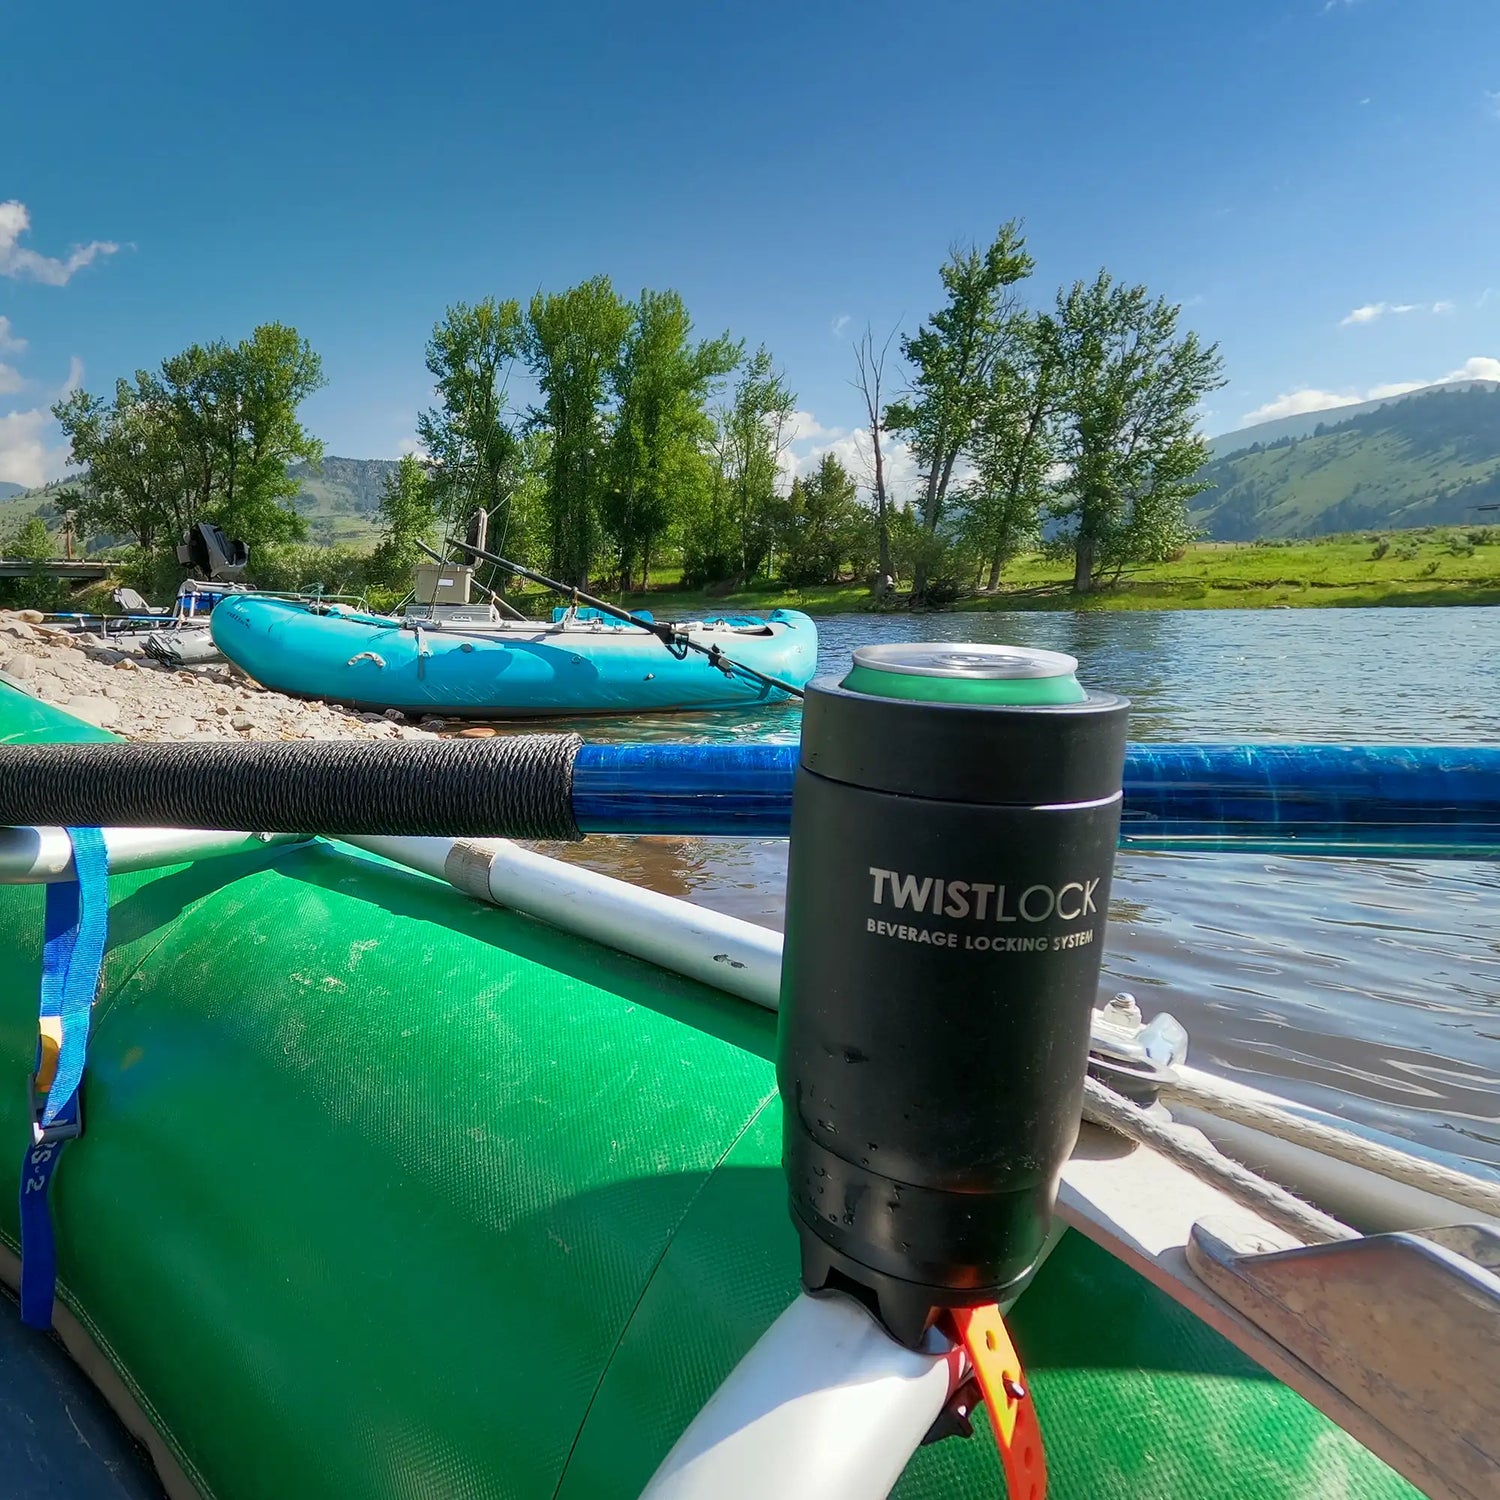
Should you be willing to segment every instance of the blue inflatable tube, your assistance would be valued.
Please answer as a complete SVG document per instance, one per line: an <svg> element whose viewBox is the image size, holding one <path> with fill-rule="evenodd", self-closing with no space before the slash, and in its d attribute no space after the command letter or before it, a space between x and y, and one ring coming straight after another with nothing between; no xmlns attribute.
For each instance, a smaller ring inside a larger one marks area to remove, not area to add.
<svg viewBox="0 0 1500 1500"><path fill-rule="evenodd" d="M1500 858L1500 747L1164 744L1131 746L1126 760L1121 843L1125 848L1431 858ZM574 766L574 813L585 833L656 833L780 837L788 833L797 746L627 745L585 745Z"/></svg>

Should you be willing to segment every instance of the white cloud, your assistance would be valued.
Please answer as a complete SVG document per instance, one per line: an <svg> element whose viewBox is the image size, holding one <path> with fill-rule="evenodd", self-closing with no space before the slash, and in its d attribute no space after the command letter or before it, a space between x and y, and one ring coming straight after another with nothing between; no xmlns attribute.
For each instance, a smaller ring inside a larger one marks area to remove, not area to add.
<svg viewBox="0 0 1500 1500"><path fill-rule="evenodd" d="M18 242L31 228L29 210L18 200L0 201L0 274L56 286L65 285L77 271L91 264L96 258L116 253L119 247L115 242L97 241L73 247L65 258L48 257L21 246Z"/></svg>
<svg viewBox="0 0 1500 1500"><path fill-rule="evenodd" d="M66 443L52 448L48 440L57 436L57 427L47 405L0 415L0 480L30 486L39 485L64 473L70 455ZM65 398L80 387L84 376L84 364L77 356L72 356L66 381L46 401ZM14 394L25 387L27 381L11 366L0 362L0 395ZM0 334L8 335L8 326L0 318Z"/></svg>
<svg viewBox="0 0 1500 1500"><path fill-rule="evenodd" d="M1361 393L1335 393L1309 388L1302 388L1294 391L1280 394L1277 398L1246 414L1240 420L1240 426L1250 426L1287 417L1354 404L1366 398Z"/></svg>
<svg viewBox="0 0 1500 1500"><path fill-rule="evenodd" d="M842 437L846 429L824 427L811 412L797 410L792 413L790 421L791 440L793 444L814 442L819 439Z"/></svg>
<svg viewBox="0 0 1500 1500"><path fill-rule="evenodd" d="M1413 303L1395 304L1384 301L1366 304L1354 309L1340 321L1340 326L1358 325L1373 322L1388 313L1392 315L1403 315L1415 312L1429 312L1433 314L1444 314L1453 310L1454 304L1447 300L1440 300L1430 303Z"/></svg>
<svg viewBox="0 0 1500 1500"><path fill-rule="evenodd" d="M1500 91L1485 90L1484 95L1483 111L1492 118L1500 120Z"/></svg>
<svg viewBox="0 0 1500 1500"><path fill-rule="evenodd" d="M851 321L851 316L847 314L840 314L830 321L831 332L834 337L841 337Z"/></svg>
<svg viewBox="0 0 1500 1500"><path fill-rule="evenodd" d="M0 480L31 487L44 483L51 475L61 472L66 458L66 449L49 449L44 438L51 422L50 413L43 408L0 415Z"/></svg>
<svg viewBox="0 0 1500 1500"><path fill-rule="evenodd" d="M84 363L80 357L73 355L70 359L68 376L59 391L57 399L64 400L82 387L85 371Z"/></svg>
<svg viewBox="0 0 1500 1500"><path fill-rule="evenodd" d="M1500 381L1500 359L1488 357L1471 357L1463 366L1443 377L1441 381L1434 383L1449 383L1473 380Z"/></svg>
<svg viewBox="0 0 1500 1500"><path fill-rule="evenodd" d="M868 497L874 480L873 452L868 430L824 426L810 412L798 411L793 414L794 436L782 456L782 473L787 484L794 477L807 475L814 471L825 454L833 453L861 487L861 491ZM916 459L905 442L889 433L881 435L882 463L888 498L900 504L914 497L921 477ZM954 480L961 482L967 475L956 471Z"/></svg>
<svg viewBox="0 0 1500 1500"><path fill-rule="evenodd" d="M27 341L15 335L8 318L0 315L0 353L12 352L17 353L24 352L27 347Z"/></svg>
<svg viewBox="0 0 1500 1500"><path fill-rule="evenodd" d="M1429 386L1477 380L1500 381L1500 359L1480 356L1468 359L1462 366L1436 379L1396 382L1379 384L1362 391L1354 390L1334 392L1311 388L1302 388L1283 394L1241 418L1241 426L1250 426L1286 417L1348 406L1367 401L1387 399Z"/></svg>

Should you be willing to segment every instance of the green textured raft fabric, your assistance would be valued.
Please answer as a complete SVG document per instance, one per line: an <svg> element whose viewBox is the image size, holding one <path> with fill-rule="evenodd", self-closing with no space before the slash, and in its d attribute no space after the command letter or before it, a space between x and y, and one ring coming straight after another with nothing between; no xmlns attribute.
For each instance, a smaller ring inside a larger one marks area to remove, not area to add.
<svg viewBox="0 0 1500 1500"><path fill-rule="evenodd" d="M779 1168L780 1119L771 1059L772 1016L352 851L316 844L114 879L110 946L86 1081L87 1134L66 1153L53 1188L62 1289L204 1493L228 1500L277 1494L383 1500L634 1497L694 1411L796 1292L797 1254ZM1056 1496L1090 1500L1385 1497L1412 1493L1384 1466L1116 1261L1069 1234L1013 1314L1046 1434ZM34 1044L42 895L36 887L0 890L0 1234L15 1247L17 1171L26 1137L25 1080ZM949 1441L919 1453L896 1492L899 1497L997 1497L1004 1487L987 1443ZM0 694L0 738L20 720Z"/></svg>
<svg viewBox="0 0 1500 1500"><path fill-rule="evenodd" d="M11 744L113 740L118 737L0 682L0 745Z"/></svg>

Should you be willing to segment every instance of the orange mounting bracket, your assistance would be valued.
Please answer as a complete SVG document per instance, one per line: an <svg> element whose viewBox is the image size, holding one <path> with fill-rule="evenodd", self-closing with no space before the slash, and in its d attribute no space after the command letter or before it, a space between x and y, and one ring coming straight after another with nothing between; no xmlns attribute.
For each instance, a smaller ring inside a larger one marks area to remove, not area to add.
<svg viewBox="0 0 1500 1500"><path fill-rule="evenodd" d="M953 1309L951 1315L959 1340L966 1349L989 1410L990 1421L1006 1479L1008 1500L1044 1500L1047 1489L1045 1454L1034 1402L1024 1379L1022 1368L998 1307L993 1304L979 1307Z"/></svg>

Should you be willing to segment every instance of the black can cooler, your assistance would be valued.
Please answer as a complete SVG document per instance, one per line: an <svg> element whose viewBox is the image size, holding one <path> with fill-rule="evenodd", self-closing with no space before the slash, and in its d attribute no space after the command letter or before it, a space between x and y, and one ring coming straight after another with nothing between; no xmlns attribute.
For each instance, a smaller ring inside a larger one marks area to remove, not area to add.
<svg viewBox="0 0 1500 1500"><path fill-rule="evenodd" d="M915 1347L943 1308L1000 1301L1031 1271L1045 1244L1061 1169L1076 1139L1119 820L1128 703L1078 687L1073 657L1008 647L911 645L861 648L844 683L819 678L807 690L793 809L777 1067L784 1117L784 1162L808 1290L842 1289L862 1298L896 1339Z"/></svg>

